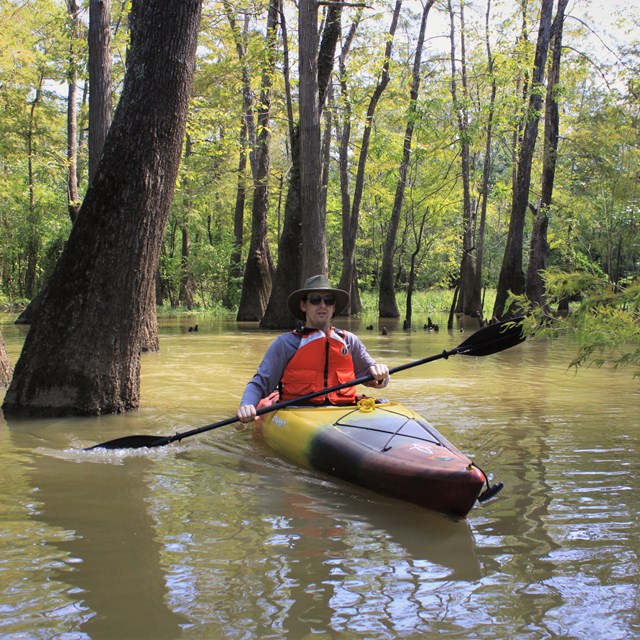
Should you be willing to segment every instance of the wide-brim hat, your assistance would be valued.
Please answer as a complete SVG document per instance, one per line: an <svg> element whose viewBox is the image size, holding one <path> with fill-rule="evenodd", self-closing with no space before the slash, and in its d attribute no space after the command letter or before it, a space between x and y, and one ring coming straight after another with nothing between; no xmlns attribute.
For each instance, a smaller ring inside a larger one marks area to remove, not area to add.
<svg viewBox="0 0 640 640"><path fill-rule="evenodd" d="M341 289L337 289L332 287L327 277L323 275L316 275L307 279L304 284L303 288L295 291L288 296L288 307L293 316L301 320L306 320L305 314L300 307L300 302L306 298L307 294L313 291L325 291L334 295L336 301L334 315L338 315L347 305L350 297L348 292Z"/></svg>

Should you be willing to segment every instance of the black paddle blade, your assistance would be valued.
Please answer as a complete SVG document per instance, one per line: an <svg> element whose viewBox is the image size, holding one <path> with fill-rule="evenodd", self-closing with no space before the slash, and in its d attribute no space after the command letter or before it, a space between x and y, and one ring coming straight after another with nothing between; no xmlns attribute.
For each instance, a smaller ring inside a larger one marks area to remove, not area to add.
<svg viewBox="0 0 640 640"><path fill-rule="evenodd" d="M478 497L478 501L482 503L492 498L503 489L504 485L502 482L498 482L493 485L489 487Z"/></svg>
<svg viewBox="0 0 640 640"><path fill-rule="evenodd" d="M480 356L490 355L510 348L524 341L526 338L523 331L523 317L517 317L486 326L473 334L458 346L455 351L461 355Z"/></svg>
<svg viewBox="0 0 640 640"><path fill-rule="evenodd" d="M173 437L163 437L151 435L135 435L123 437L88 447L83 450L87 451L101 449L113 450L114 449L132 449L156 447L165 445L173 441Z"/></svg>

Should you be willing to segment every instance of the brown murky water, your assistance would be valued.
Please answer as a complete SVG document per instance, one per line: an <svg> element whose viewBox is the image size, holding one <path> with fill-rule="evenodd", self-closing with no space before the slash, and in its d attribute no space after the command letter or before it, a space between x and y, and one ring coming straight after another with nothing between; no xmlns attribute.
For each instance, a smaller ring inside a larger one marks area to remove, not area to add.
<svg viewBox="0 0 640 640"><path fill-rule="evenodd" d="M133 433L167 435L232 417L245 384L274 334L259 332L251 325L200 320L198 333L186 331L196 320L163 320L160 353L143 357L143 407L136 413L101 418L2 422L0 433L0 637L34 639L334 639L461 638L495 639L586 638L628 639L640 637L639 447L640 383L629 370L566 370L572 347L564 342L531 342L483 359L458 356L398 373L384 394L419 411L506 488L496 499L475 507L466 521L457 522L287 464L252 439L250 432L227 426L155 450L118 452L83 452L85 446ZM405 332L392 325L389 337L364 329L366 322L353 325L376 358L394 367L456 346L465 336L457 332ZM6 317L2 329L12 360L17 358L23 338Z"/></svg>

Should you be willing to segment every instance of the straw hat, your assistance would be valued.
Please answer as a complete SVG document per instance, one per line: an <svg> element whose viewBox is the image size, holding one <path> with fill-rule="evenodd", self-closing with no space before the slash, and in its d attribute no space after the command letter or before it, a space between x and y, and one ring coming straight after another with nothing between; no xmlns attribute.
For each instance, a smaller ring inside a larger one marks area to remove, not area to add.
<svg viewBox="0 0 640 640"><path fill-rule="evenodd" d="M304 321L306 318L305 314L300 307L300 302L306 298L307 294L313 291L325 291L334 295L336 300L334 316L338 314L348 305L350 295L345 291L340 289L336 289L331 286L327 277L323 275L316 275L307 279L304 284L303 288L293 292L288 299L288 307L291 313L297 318Z"/></svg>

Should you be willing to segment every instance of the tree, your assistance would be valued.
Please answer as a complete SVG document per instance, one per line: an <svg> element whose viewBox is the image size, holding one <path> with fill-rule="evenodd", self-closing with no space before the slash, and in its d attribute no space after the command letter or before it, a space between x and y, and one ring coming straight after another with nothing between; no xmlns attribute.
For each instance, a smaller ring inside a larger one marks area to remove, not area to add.
<svg viewBox="0 0 640 640"><path fill-rule="evenodd" d="M487 210L492 163L492 150L497 90L497 84L495 74L495 60L492 50L490 39L490 26L491 0L487 0L487 9L485 15L485 44L487 56L487 67L490 83L490 96L487 108L487 117L485 127L485 142L480 201L480 210L476 240L476 261L474 279L474 295L478 295L482 299L481 294L483 283L485 233L487 217ZM483 305L481 304L480 312L484 315Z"/></svg>
<svg viewBox="0 0 640 640"><path fill-rule="evenodd" d="M347 88L347 73L345 61L361 17L360 9L345 42L340 59L340 77L342 98L345 105L340 153L340 179L342 222L342 268L339 287L350 293L350 301L343 314L355 314L361 310L355 259L357 233L359 229L359 221L365 184L366 170L376 109L389 82L389 69L394 38L403 1L396 0L385 45L382 63L377 82L372 92L368 102L358 160L352 201L349 202L348 160L351 128L351 106Z"/></svg>
<svg viewBox="0 0 640 640"><path fill-rule="evenodd" d="M378 314L382 317L396 318L400 316L396 302L395 289L393 282L393 252L403 203L409 165L411 161L411 144L413 140L413 132L415 127L418 98L418 93L420 89L420 69L422 61L422 51L429 12L435 0L427 0L422 9L422 18L420 22L420 31L413 66L407 122L402 149L402 157L391 217L384 246L384 252L382 258L382 270L380 276L380 298L378 306ZM415 275L415 264L411 263L411 274ZM409 310L407 321L411 324L411 311Z"/></svg>
<svg viewBox="0 0 640 640"><path fill-rule="evenodd" d="M67 159L68 163L67 190L69 216L72 222L76 219L80 203L80 198L78 188L77 163L78 157L77 110L77 90L79 57L77 51L80 27L79 8L75 0L67 0L70 24L70 30L72 35L70 43L68 79L67 122Z"/></svg>
<svg viewBox="0 0 640 640"><path fill-rule="evenodd" d="M30 298L36 294L36 280L37 264L40 242L38 232L38 209L36 205L36 185L34 167L34 141L36 133L36 114L37 108L41 101L43 83L45 78L41 72L37 87L29 109L29 122L27 142L27 152L29 199L28 228L27 257L27 263L25 279L25 295Z"/></svg>
<svg viewBox="0 0 640 640"><path fill-rule="evenodd" d="M261 328L291 328L294 322L286 303L289 294L300 286L303 281L301 274L302 260L302 215L300 195L300 165L299 156L300 148L299 127L292 127L290 143L291 153L291 169L289 175L289 187L285 204L285 213L282 233L278 245L278 263L275 274L270 299L260 324ZM319 107L322 108L333 67L333 63L336 45L340 34L341 4L332 2L328 7L318 55L318 75Z"/></svg>
<svg viewBox="0 0 640 640"><path fill-rule="evenodd" d="M88 140L89 152L89 185L92 182L103 150L105 141L112 121L112 82L111 37L111 0L90 0L89 5L89 132Z"/></svg>
<svg viewBox="0 0 640 640"><path fill-rule="evenodd" d="M526 312L528 330L533 334L547 338L556 338L561 335L570 335L576 353L570 365L576 368L589 365L620 367L640 365L640 279L636 277L621 285L612 284L609 279L595 270L586 270L571 272L551 268L543 274L549 305L558 304L569 297L577 301L571 313L550 318L543 307L521 295L517 302ZM640 378L640 369L634 374Z"/></svg>
<svg viewBox="0 0 640 640"><path fill-rule="evenodd" d="M405 329L412 329L413 298L417 277L418 267L425 257L434 242L436 235L436 230L432 231L432 237L425 242L425 236L427 232L427 223L431 222L430 218L432 213L428 207L424 208L421 215L416 215L415 207L410 207L406 217L410 218L408 225L413 233L414 247L413 251L411 252L407 286L405 319L403 325ZM426 243L426 247L422 246Z"/></svg>
<svg viewBox="0 0 640 640"><path fill-rule="evenodd" d="M400 317L395 298L395 289L393 273L393 260L398 226L400 218L401 207L396 207L394 203L384 243L379 286L379 305L378 309L380 317ZM395 6L387 40L383 65L379 80L369 105L366 127L371 128L373 115L379 96L386 87L389 80L389 65L395 33L397 26L402 0L397 0ZM403 177L401 174L396 193L397 201L401 183L403 188ZM364 137L362 153L366 154L368 149L364 148Z"/></svg>
<svg viewBox="0 0 640 640"><path fill-rule="evenodd" d="M489 10L489 0L464 4L464 29L459 0L450 0L455 14L457 104L467 119L461 131L452 104L448 45L448 23L430 21L419 76L421 86L413 123L409 121L410 84L423 3L403 3L389 66L389 81L376 106L372 126L366 130L368 108L377 86L396 0L387 0L373 8L363 3L318 2L318 99L322 138L322 179L317 209L323 217L329 273L352 295L349 313L361 312L360 293L379 287L383 247L399 186L399 171L407 125L415 126L404 203L392 252L392 284L401 307L400 287L406 292L418 236L411 227L427 208L445 225L423 264L416 257L415 290L458 283L463 258L476 269L472 294L461 293L462 304L498 282L521 171L518 155L523 149L529 115L540 119L523 225L522 271L527 295L537 296L531 285L546 262L572 271L591 264L619 283L638 272L640 224L638 210L638 50L628 38L596 56L591 48L605 21L590 24L583 2L573 6L563 34L558 144L552 201L544 214L541 173L551 167L547 144L554 103L543 96L557 84L552 79L536 86L532 75L541 0L518 0ZM87 11L106 4L95 0L7 0L0 5L3 46L0 50L0 294L20 302L43 289L70 234L72 214L86 192L88 157ZM191 150L184 152L162 251L160 301L192 304L178 292L185 275L191 278L193 306L215 307L220 303L237 314L249 243L254 190L249 180L257 158L256 136L262 68L267 61L264 28L269 0L251 4L229 0L228 7L239 28L230 30L224 3L207 2L197 59L197 72L188 124ZM267 239L279 266L262 326L291 326L285 297L301 283L304 206L300 207L299 153L298 14L295 4L286 3L280 23L269 120L270 150ZM113 4L111 26L114 98L121 88L126 62L129 2ZM332 68L335 41L342 42L323 104L323 72ZM461 151L468 142L468 186L461 176ZM335 39L332 19L342 11L343 33ZM532 89L541 99L539 111L530 110ZM77 133L66 125L77 107ZM551 74L554 36L544 74ZM180 256L181 231L190 256ZM434 232L430 219L422 244ZM622 24L633 38L632 19ZM439 2L436 6L445 17L447 2ZM74 24L72 6L81 12ZM88 107L95 106L95 86ZM470 224L463 228L463 208ZM434 189L446 175L447 185ZM350 23L359 23L352 37ZM73 178L74 152L78 170ZM272 324L272 311L281 316Z"/></svg>
<svg viewBox="0 0 640 640"><path fill-rule="evenodd" d="M315 274L328 272L324 224L325 220L325 212L321 204L321 153L320 112L318 70L318 43L317 39L318 5L316 0L300 0L299 7L299 124L300 146L299 160L300 164L300 204L302 215L302 253L301 276L303 280Z"/></svg>
<svg viewBox="0 0 640 640"><path fill-rule="evenodd" d="M194 72L201 0L158 0L153 3L134 0L131 10L132 38L129 63L122 94L92 186L88 191L64 251L48 284L42 311L35 319L25 342L3 405L4 414L52 415L93 414L124 411L139 406L140 382L140 353L154 288L160 247L178 171Z"/></svg>
<svg viewBox="0 0 640 640"><path fill-rule="evenodd" d="M453 106L456 116L460 153L462 188L462 254L460 266L459 291L456 310L466 315L478 315L481 305L480 290L476 288L474 257L475 244L470 179L471 181L471 150L468 106L469 102L469 92L467 72L466 41L464 10L464 1L460 5L460 32L461 98L458 92L457 69L457 59L455 41L455 18L452 4L449 0L451 56L451 90Z"/></svg>
<svg viewBox="0 0 640 640"><path fill-rule="evenodd" d="M266 308L271 290L274 266L267 238L267 223L269 207L269 180L271 129L271 96L276 62L277 32L280 0L270 0L268 14L266 32L266 53L262 71L261 92L259 104L257 108L257 127L255 149L251 238L244 274L242 292L236 320L257 321L261 319Z"/></svg>
<svg viewBox="0 0 640 640"><path fill-rule="evenodd" d="M189 188L184 188L185 200L183 209L183 214L180 226L181 239L180 264L180 277L178 299L178 304L189 310L193 307L195 285L192 271L190 268L191 244L191 238L189 224L189 213L192 207L189 196ZM184 148L183 161L187 161L192 154L192 144L190 136L187 133ZM183 184L188 184L188 177L186 177Z"/></svg>
<svg viewBox="0 0 640 640"><path fill-rule="evenodd" d="M509 292L519 295L525 292L525 279L523 269L523 246L525 217L528 207L532 165L543 98L543 87L546 63L549 46L552 16L553 0L542 0L532 79L523 137L518 154L516 179L507 242L499 278L493 315L499 319L516 312L506 307Z"/></svg>
<svg viewBox="0 0 640 640"><path fill-rule="evenodd" d="M364 184L365 171L375 112L381 97L389 82L389 67L394 38L402 5L402 0L396 0L386 41L382 67L378 76L378 80L369 100L362 139L352 203L349 224L348 246L344 258L349 260L348 264L355 275L355 265L351 253L355 251L355 235L357 231ZM390 296L395 308L395 296L393 284L393 250L395 243L395 230L390 223L386 239L380 281L380 315L398 317L398 312L386 311ZM348 285L350 290L355 276L344 273L340 280L343 286Z"/></svg>
<svg viewBox="0 0 640 640"><path fill-rule="evenodd" d="M363 7L359 7L347 34L342 43L338 64L340 91L340 103L342 110L339 156L339 172L342 238L342 268L338 287L350 293L349 303L341 313L345 315L358 314L362 309L357 282L355 255L356 238L358 227L359 207L352 210L349 188L349 159L351 138L352 116L352 106L348 88L347 59L355 36L362 17Z"/></svg>
<svg viewBox="0 0 640 640"><path fill-rule="evenodd" d="M551 35L551 57L545 103L545 117L543 163L541 196L537 207L530 207L534 213L534 222L531 235L529 258L525 288L525 292L528 299L544 308L548 312L544 291L543 272L547 268L549 249L548 239L549 211L551 207L556 169L559 138L559 99L561 93L560 80L560 70L563 27L568 0L560 0L552 26Z"/></svg>
<svg viewBox="0 0 640 640"><path fill-rule="evenodd" d="M249 23L248 14L245 15L242 30L238 26L230 4L228 0L224 0L223 4L226 16L229 22L241 67L244 111L241 118L239 141L239 151L237 171L238 175L235 200L233 229L234 235L234 247L230 257L229 276L229 282L224 302L228 307L233 307L232 292L236 287L235 283L241 282L243 278L242 251L244 232L244 212L246 197L247 168L248 160L251 159L252 167L252 173L255 174L255 155L249 150L255 147L255 126L253 113L254 105L249 66L247 60L247 39Z"/></svg>

